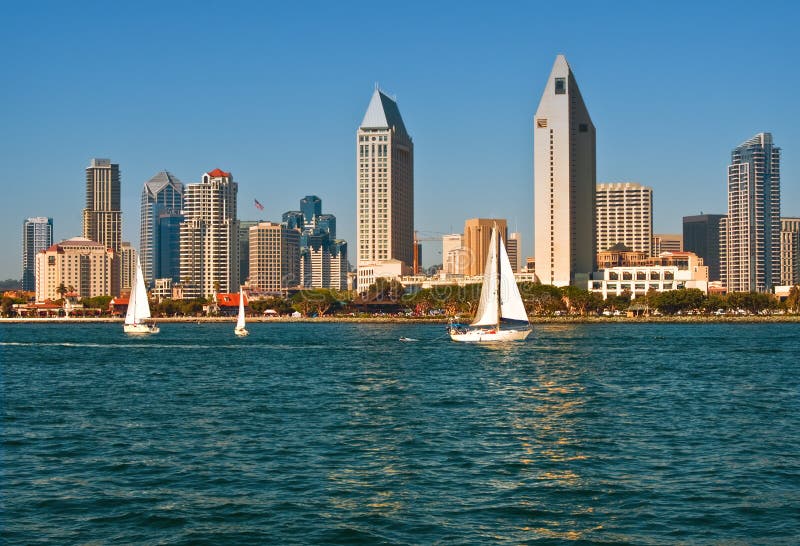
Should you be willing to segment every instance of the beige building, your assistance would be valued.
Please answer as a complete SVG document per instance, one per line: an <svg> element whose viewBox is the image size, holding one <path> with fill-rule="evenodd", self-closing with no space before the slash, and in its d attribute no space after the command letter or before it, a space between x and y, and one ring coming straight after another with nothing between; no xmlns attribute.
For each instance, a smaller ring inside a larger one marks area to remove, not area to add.
<svg viewBox="0 0 800 546"><path fill-rule="evenodd" d="M594 268L596 249L595 199L596 191L596 144L595 129L572 72L564 56L558 54L534 118L534 208L536 273L542 283L560 286L573 285L584 286Z"/></svg>
<svg viewBox="0 0 800 546"><path fill-rule="evenodd" d="M604 300L610 295L621 295L626 292L631 294L631 299L643 296L650 290L663 291L696 288L708 294L708 268L696 254L689 252L665 252L656 257L649 258L646 264L626 266L612 267L596 272L588 283L588 290L601 294Z"/></svg>
<svg viewBox="0 0 800 546"><path fill-rule="evenodd" d="M631 181L623 183L602 183L597 185L596 194L596 212L597 252L605 251L620 243L633 251L640 251L652 255L652 188Z"/></svg>
<svg viewBox="0 0 800 546"><path fill-rule="evenodd" d="M800 284L800 218L795 218L783 217L781 220L781 239L780 268L780 284L784 286Z"/></svg>
<svg viewBox="0 0 800 546"><path fill-rule="evenodd" d="M122 225L120 177L119 165L111 163L110 159L103 159L93 158L86 170L86 206L83 210L83 237L99 243L105 247L113 250L115 254L112 266L112 280L110 296L119 296L121 288L121 266L119 254L122 241Z"/></svg>
<svg viewBox="0 0 800 546"><path fill-rule="evenodd" d="M300 259L300 230L288 227L282 224L266 221L251 227L249 231L249 267L250 271L249 286L256 291L276 293L284 293L290 288L297 287L301 282Z"/></svg>
<svg viewBox="0 0 800 546"><path fill-rule="evenodd" d="M465 270L467 261L466 256L466 252L463 247L463 238L462 234L450 234L442 236L442 247L443 273L451 275L463 275Z"/></svg>
<svg viewBox="0 0 800 546"><path fill-rule="evenodd" d="M63 286L66 290L78 292L79 298L111 295L112 265L114 258L114 251L99 243L83 237L76 237L53 245L37 254L36 259L36 301L42 302L48 299L55 300L60 298L59 287Z"/></svg>
<svg viewBox="0 0 800 546"><path fill-rule="evenodd" d="M382 260L371 263L365 263L359 268L356 286L356 290L360 293L366 293L371 285L379 278L392 279L399 279L404 275L411 271L404 263L399 260Z"/></svg>
<svg viewBox="0 0 800 546"><path fill-rule="evenodd" d="M202 175L202 182L186 185L184 195L184 220L180 225L180 277L185 297L189 299L210 296L216 293L238 292L239 286L239 255L237 205L238 186L230 173L216 169Z"/></svg>
<svg viewBox="0 0 800 546"><path fill-rule="evenodd" d="M373 264L385 261L399 260L404 266L403 272L409 271L413 264L414 228L414 189L413 142L405 127L396 102L376 88L357 134L357 253L358 285L360 290L368 290L367 273L361 274L362 269L373 269Z"/></svg>
<svg viewBox="0 0 800 546"><path fill-rule="evenodd" d="M683 252L683 238L682 234L653 234L652 251L652 256L658 256L664 252Z"/></svg>
<svg viewBox="0 0 800 546"><path fill-rule="evenodd" d="M122 241L119 255L120 261L120 273L121 291L125 292L129 292L132 286L135 281L136 263L137 254L135 249L131 246L130 242Z"/></svg>
<svg viewBox="0 0 800 546"><path fill-rule="evenodd" d="M506 219L491 219L475 218L466 220L464 228L463 245L467 261L465 268L464 273L469 276L483 275L486 261L488 255L492 229L496 224L504 242L508 240L507 233Z"/></svg>

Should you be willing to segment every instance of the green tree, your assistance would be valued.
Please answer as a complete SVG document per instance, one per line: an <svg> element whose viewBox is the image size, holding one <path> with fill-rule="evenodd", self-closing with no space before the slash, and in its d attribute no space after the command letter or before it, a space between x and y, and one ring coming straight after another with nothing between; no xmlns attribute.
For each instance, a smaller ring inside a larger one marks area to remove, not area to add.
<svg viewBox="0 0 800 546"><path fill-rule="evenodd" d="M519 284L520 293L524 303L527 312L531 315L551 315L558 311L565 311L566 307L563 299L563 295L561 290L555 286L538 283L528 282L524 282Z"/></svg>
<svg viewBox="0 0 800 546"><path fill-rule="evenodd" d="M376 279L375 283L368 288L367 296L369 300L376 301L388 301L395 302L401 299L405 292L403 285L396 279L388 279L381 277Z"/></svg>
<svg viewBox="0 0 800 546"><path fill-rule="evenodd" d="M85 308L89 308L107 310L112 297L107 295L102 295L104 296L86 297L81 299L81 302Z"/></svg>
<svg viewBox="0 0 800 546"><path fill-rule="evenodd" d="M800 285L796 285L791 287L789 294L785 302L786 308L788 312L795 313L800 313Z"/></svg>
<svg viewBox="0 0 800 546"><path fill-rule="evenodd" d="M568 308L572 313L576 312L583 316L593 312L595 313L603 306L603 301L600 295L591 291L574 286L565 286L562 290Z"/></svg>
<svg viewBox="0 0 800 546"><path fill-rule="evenodd" d="M304 315L316 314L318 316L324 316L333 309L340 306L340 301L335 292L331 290L322 288L298 291L290 298L293 308Z"/></svg>

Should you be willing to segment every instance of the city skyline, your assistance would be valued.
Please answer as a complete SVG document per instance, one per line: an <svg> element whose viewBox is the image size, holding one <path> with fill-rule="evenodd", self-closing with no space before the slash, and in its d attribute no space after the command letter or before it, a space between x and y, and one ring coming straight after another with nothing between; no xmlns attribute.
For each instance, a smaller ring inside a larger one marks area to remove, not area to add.
<svg viewBox="0 0 800 546"><path fill-rule="evenodd" d="M40 22L24 35L0 38L9 54L3 63L16 76L4 91L3 110L6 134L0 157L19 168L10 195L20 213L0 220L2 232L15 234L0 241L0 255L19 256L19 223L29 216L54 217L54 241L81 234L81 172L92 157L110 157L121 169L123 237L138 247L139 196L143 184L163 168L190 182L205 167L223 165L247 183L240 188L241 220L278 219L297 199L287 185L324 198L339 219L340 238L356 242L352 137L363 112L364 97L376 82L396 98L415 140L415 229L449 234L469 217L507 217L509 229L523 233L522 257L532 256L532 121L543 78L557 53L564 52L580 77L582 91L597 129L597 180L635 180L654 188L654 232L679 233L683 215L725 212L726 166L730 149L754 133L771 132L782 146L782 216L800 216L799 161L800 133L792 122L799 108L792 94L799 75L782 69L797 50L790 27L799 9L792 5L777 6L777 14L752 14L753 24L771 23L762 46L772 53L767 57L728 35L725 27L737 18L737 10L694 5L692 25L686 24L679 6L610 10L600 6L584 5L580 17L560 23L557 7L521 6L515 17L468 7L456 15L441 5L393 16L410 41L404 49L378 43L364 51L358 29L377 14L355 8L311 10L251 6L238 12L215 9L188 11L169 6L150 11L121 6L110 9L120 25L118 39L99 48L94 36L75 36L68 32L82 21L80 9L55 4L47 6L14 6L8 15L11 25L35 18ZM723 75L750 61L761 70L784 73L789 80L770 90L770 101L752 100L761 90L760 78L740 82L722 94L712 93ZM196 39L197 29L223 20L237 37L212 46ZM134 39L154 16L170 26L171 33L150 33L148 44ZM84 121L87 116L104 111L114 118L114 131ZM0 266L0 278L18 278L19 260L4 260ZM207 86L199 74L219 71L231 84ZM99 66L108 74L103 86L88 85L88 75ZM433 245L426 243L424 266L444 261ZM164 74L164 85L152 86L143 72ZM664 151L681 159L680 168L664 163ZM531 23L552 21L532 36ZM266 206L263 213L252 207L254 197ZM604 26L603 40L595 40L598 26ZM487 183L501 191L481 192Z"/></svg>

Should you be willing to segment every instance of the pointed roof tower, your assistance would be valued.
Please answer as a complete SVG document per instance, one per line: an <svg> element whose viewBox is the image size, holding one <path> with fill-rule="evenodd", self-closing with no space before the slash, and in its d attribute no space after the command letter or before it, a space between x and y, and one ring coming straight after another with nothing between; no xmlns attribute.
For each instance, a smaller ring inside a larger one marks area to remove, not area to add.
<svg viewBox="0 0 800 546"><path fill-rule="evenodd" d="M394 128L396 132L409 136L407 132L396 102L391 98L376 87L360 127L374 129L387 129Z"/></svg>
<svg viewBox="0 0 800 546"><path fill-rule="evenodd" d="M180 194L183 190L183 185L181 181L171 173L165 170L158 173L144 184L144 189L151 197L156 195L167 186L170 185L174 187Z"/></svg>

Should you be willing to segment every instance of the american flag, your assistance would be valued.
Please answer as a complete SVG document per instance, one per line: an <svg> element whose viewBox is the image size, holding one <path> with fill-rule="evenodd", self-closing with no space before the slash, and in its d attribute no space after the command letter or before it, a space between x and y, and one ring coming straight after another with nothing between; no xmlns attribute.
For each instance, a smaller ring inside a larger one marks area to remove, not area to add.
<svg viewBox="0 0 800 546"><path fill-rule="evenodd" d="M254 204L257 209L261 211L265 210L264 209L264 206L256 199L254 199Z"/></svg>

